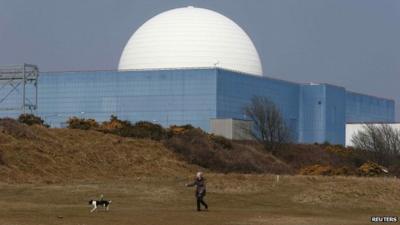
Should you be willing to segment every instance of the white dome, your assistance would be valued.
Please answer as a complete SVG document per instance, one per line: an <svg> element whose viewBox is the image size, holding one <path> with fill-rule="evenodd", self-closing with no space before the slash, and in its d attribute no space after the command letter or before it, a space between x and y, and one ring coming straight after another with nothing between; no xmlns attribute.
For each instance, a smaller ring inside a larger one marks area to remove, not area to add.
<svg viewBox="0 0 400 225"><path fill-rule="evenodd" d="M119 63L118 70L164 69L217 67L246 73L256 75L262 75L262 66L257 51L248 35L235 23L228 18L216 12L201 8L188 7L170 10L160 14L152 18L145 23L133 34L123 50Z"/></svg>

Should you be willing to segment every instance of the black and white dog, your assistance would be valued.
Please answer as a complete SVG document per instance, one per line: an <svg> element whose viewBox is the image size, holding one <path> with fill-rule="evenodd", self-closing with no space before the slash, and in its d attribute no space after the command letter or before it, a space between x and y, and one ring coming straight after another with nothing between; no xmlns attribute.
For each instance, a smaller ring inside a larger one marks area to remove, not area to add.
<svg viewBox="0 0 400 225"><path fill-rule="evenodd" d="M102 200L91 200L90 199L89 204L93 206L92 210L89 212L94 212L97 208L99 206L103 206L103 209L104 207L105 211L108 211L109 209L109 205L110 205L112 201L110 200L106 200L100 199Z"/></svg>

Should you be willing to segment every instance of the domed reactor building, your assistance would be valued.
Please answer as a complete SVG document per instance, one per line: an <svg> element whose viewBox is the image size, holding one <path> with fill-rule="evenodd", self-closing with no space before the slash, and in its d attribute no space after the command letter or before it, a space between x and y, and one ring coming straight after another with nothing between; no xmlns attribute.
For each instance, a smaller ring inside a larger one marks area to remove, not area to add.
<svg viewBox="0 0 400 225"><path fill-rule="evenodd" d="M48 72L39 74L36 80L30 80L38 85L24 91L25 95L34 94L37 87L37 96L30 101L24 96L23 110L29 105L31 110L53 127L63 127L68 118L74 116L85 118L93 118L99 121L108 120L112 114L122 119L134 122L143 120L158 123L164 126L190 124L206 131L224 135L231 138L238 138L234 135L235 121L242 122L247 120L242 108L255 96L268 97L278 106L292 132L294 140L300 143L328 142L338 144L345 144L345 123L382 122L394 122L394 100L365 95L349 91L342 87L326 84L302 84L265 77L259 55L255 46L246 32L230 19L216 12L201 8L187 7L166 11L152 18L145 23L132 35L122 52L117 71ZM2 111L3 116L16 116L22 112L18 111ZM0 102L0 105L15 103L16 99Z"/></svg>

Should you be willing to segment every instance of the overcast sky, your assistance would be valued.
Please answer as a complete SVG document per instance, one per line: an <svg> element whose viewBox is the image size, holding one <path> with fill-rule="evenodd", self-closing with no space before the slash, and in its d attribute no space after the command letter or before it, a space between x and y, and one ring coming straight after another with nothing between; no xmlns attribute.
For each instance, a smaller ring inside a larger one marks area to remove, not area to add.
<svg viewBox="0 0 400 225"><path fill-rule="evenodd" d="M37 64L42 71L87 70L116 70L122 49L132 33L142 24L154 15L169 9L191 5L211 9L221 13L235 21L247 32L254 42L262 59L264 75L297 82L318 82L339 85L353 91L389 98L396 100L397 120L400 120L400 0L252 0L213 0L189 1L167 0L35 0L0 0L0 65L27 63Z"/></svg>

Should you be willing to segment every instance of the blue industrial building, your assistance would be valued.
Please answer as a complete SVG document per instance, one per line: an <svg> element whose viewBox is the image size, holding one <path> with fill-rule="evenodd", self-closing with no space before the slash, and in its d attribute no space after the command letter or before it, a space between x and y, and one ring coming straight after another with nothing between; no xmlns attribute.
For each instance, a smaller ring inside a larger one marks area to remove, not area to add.
<svg viewBox="0 0 400 225"><path fill-rule="evenodd" d="M243 110L244 105L248 104L253 96L262 96L270 98L277 104L292 131L297 142L305 143L326 142L344 144L345 138L345 124L352 122L394 122L394 101L360 94L348 91L344 88L327 84L302 84L252 75L216 68L199 68L197 69L153 70L129 71L124 72L116 71L49 72L40 74L38 84L38 105L37 114L44 118L49 124L55 127L61 127L69 117L74 116L85 118L93 118L99 121L109 120L110 115L115 115L122 119L133 121L145 120L159 123L164 126L190 124L208 131L210 130L210 119L223 118L246 119Z"/></svg>

